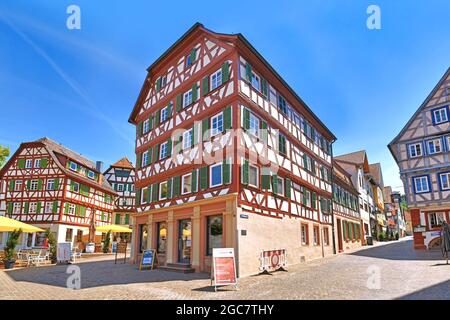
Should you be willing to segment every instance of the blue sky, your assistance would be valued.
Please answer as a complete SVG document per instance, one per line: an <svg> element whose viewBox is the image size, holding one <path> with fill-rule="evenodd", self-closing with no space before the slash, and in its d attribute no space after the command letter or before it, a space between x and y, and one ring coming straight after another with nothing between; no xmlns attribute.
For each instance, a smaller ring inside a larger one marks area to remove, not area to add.
<svg viewBox="0 0 450 320"><path fill-rule="evenodd" d="M400 130L426 97L449 66L450 41L449 0L385 1L343 0L289 1L235 1L218 2L204 1L189 2L161 1L17 1L3 1L0 5L0 144L9 145L14 152L20 143L48 136L94 160L103 160L107 165L126 155L134 162L134 128L127 121L146 74L146 68L190 27L197 21L214 31L225 33L242 33L286 80L338 138L334 146L335 155L363 149L367 150L370 162L382 162L385 185L401 186L397 167L386 146ZM369 30L366 26L367 8L371 3L381 7L381 30ZM81 10L81 30L66 29L67 6L77 4Z"/></svg>

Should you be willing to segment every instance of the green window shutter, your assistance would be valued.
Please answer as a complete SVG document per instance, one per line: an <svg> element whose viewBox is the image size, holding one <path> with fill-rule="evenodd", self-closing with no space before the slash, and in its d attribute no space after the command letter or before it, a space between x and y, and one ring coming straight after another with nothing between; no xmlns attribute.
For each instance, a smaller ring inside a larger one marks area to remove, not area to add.
<svg viewBox="0 0 450 320"><path fill-rule="evenodd" d="M59 188L59 178L55 178L54 183L54 190L58 190Z"/></svg>
<svg viewBox="0 0 450 320"><path fill-rule="evenodd" d="M324 167L322 166L321 165L319 169L320 173L320 178L324 179Z"/></svg>
<svg viewBox="0 0 450 320"><path fill-rule="evenodd" d="M67 201L65 204L65 211L64 209L65 214L68 214L69 212L69 204Z"/></svg>
<svg viewBox="0 0 450 320"><path fill-rule="evenodd" d="M42 207L41 202L37 202L37 206L36 213L41 213L41 205Z"/></svg>
<svg viewBox="0 0 450 320"><path fill-rule="evenodd" d="M307 167L307 161L308 157L306 153L303 153L303 168L307 170L308 171L309 171Z"/></svg>
<svg viewBox="0 0 450 320"><path fill-rule="evenodd" d="M142 135L143 131L143 124L141 121L139 124L138 122L137 129L137 136L140 137Z"/></svg>
<svg viewBox="0 0 450 320"><path fill-rule="evenodd" d="M198 191L197 173L197 170L195 169L193 170L192 171L192 192L194 193Z"/></svg>
<svg viewBox="0 0 450 320"><path fill-rule="evenodd" d="M152 202L152 188L154 187L153 185L149 185L147 189L145 189L146 191L144 194L145 197L147 202L148 203Z"/></svg>
<svg viewBox="0 0 450 320"><path fill-rule="evenodd" d="M25 159L18 159L17 164L18 168L21 169L25 168Z"/></svg>
<svg viewBox="0 0 450 320"><path fill-rule="evenodd" d="M162 79L160 76L156 81L156 90L159 91L161 89Z"/></svg>
<svg viewBox="0 0 450 320"><path fill-rule="evenodd" d="M168 118L171 118L172 116L172 110L173 112L172 108L173 110L172 106L172 102L169 102L168 106L167 104L168 114Z"/></svg>
<svg viewBox="0 0 450 320"><path fill-rule="evenodd" d="M14 191L15 182L14 180L10 180L9 183L9 190L10 192Z"/></svg>
<svg viewBox="0 0 450 320"><path fill-rule="evenodd" d="M317 207L316 203L317 195L315 192L312 192L312 200L311 198L312 208L315 209L316 209L316 205Z"/></svg>
<svg viewBox="0 0 450 320"><path fill-rule="evenodd" d="M245 159L244 158L244 162L242 166L241 167L241 180L242 184L246 184L246 186L249 182L249 160Z"/></svg>
<svg viewBox="0 0 450 320"><path fill-rule="evenodd" d="M208 167L203 167L201 168L200 169L200 189L203 190L207 189L208 187Z"/></svg>
<svg viewBox="0 0 450 320"><path fill-rule="evenodd" d="M201 131L201 123L199 122L195 122L193 128L193 145L197 145L199 142L199 134Z"/></svg>
<svg viewBox="0 0 450 320"><path fill-rule="evenodd" d="M172 197L172 179L168 179L167 184L167 199L171 199Z"/></svg>
<svg viewBox="0 0 450 320"><path fill-rule="evenodd" d="M315 160L313 159L311 159L311 172L314 176L315 174Z"/></svg>
<svg viewBox="0 0 450 320"><path fill-rule="evenodd" d="M287 178L285 178L285 196L288 198L292 197L291 196L291 179Z"/></svg>
<svg viewBox="0 0 450 320"><path fill-rule="evenodd" d="M167 141L167 157L171 157L172 153L172 140L170 137Z"/></svg>
<svg viewBox="0 0 450 320"><path fill-rule="evenodd" d="M198 83L194 83L192 86L192 101L195 102L196 102L198 98L197 87L198 89L197 84Z"/></svg>
<svg viewBox="0 0 450 320"><path fill-rule="evenodd" d="M342 225L343 233L343 238L345 242L347 238L347 225L346 227L347 222L345 221L344 220Z"/></svg>
<svg viewBox="0 0 450 320"><path fill-rule="evenodd" d="M120 218L121 218L120 214L117 214L116 212L115 219L115 224L120 224Z"/></svg>
<svg viewBox="0 0 450 320"><path fill-rule="evenodd" d="M38 179L38 190L42 190L42 179Z"/></svg>
<svg viewBox="0 0 450 320"><path fill-rule="evenodd" d="M154 162L158 162L159 160L159 150L160 144L158 144L154 147L153 152L154 150L154 155L153 160Z"/></svg>
<svg viewBox="0 0 450 320"><path fill-rule="evenodd" d="M48 158L42 158L41 161L41 168L47 168L48 162Z"/></svg>
<svg viewBox="0 0 450 320"><path fill-rule="evenodd" d="M125 220L124 222L127 226L129 223L129 216L130 218L129 214L125 214L125 219L123 220Z"/></svg>
<svg viewBox="0 0 450 320"><path fill-rule="evenodd" d="M222 180L224 184L230 184L231 182L231 165L228 160L225 160L222 165L222 170L223 178Z"/></svg>
<svg viewBox="0 0 450 320"><path fill-rule="evenodd" d="M52 209L52 213L57 213L58 209L58 201L53 201Z"/></svg>
<svg viewBox="0 0 450 320"><path fill-rule="evenodd" d="M136 189L135 196L136 207L138 204L139 206L141 202L140 199L141 195L141 191L140 189Z"/></svg>
<svg viewBox="0 0 450 320"><path fill-rule="evenodd" d="M27 190L30 190L31 182L31 180L27 180Z"/></svg>
<svg viewBox="0 0 450 320"><path fill-rule="evenodd" d="M152 197L152 201L155 202L159 200L158 198L159 194L159 183L155 183L154 185L153 183L152 189L152 193L153 193Z"/></svg>
<svg viewBox="0 0 450 320"><path fill-rule="evenodd" d="M206 96L209 92L209 76L207 76L202 79L202 96Z"/></svg>
<svg viewBox="0 0 450 320"><path fill-rule="evenodd" d="M227 61L223 63L222 68L222 81L223 83L229 80L230 76L229 65L228 61Z"/></svg>
<svg viewBox="0 0 450 320"><path fill-rule="evenodd" d="M278 175L274 174L273 176L272 174L272 190L274 194L277 194L278 192L278 182L277 184Z"/></svg>
<svg viewBox="0 0 450 320"><path fill-rule="evenodd" d="M150 114L148 119L149 123L149 130L152 130L153 128L153 122L154 118L153 120L153 115Z"/></svg>
<svg viewBox="0 0 450 320"><path fill-rule="evenodd" d="M223 114L224 120L224 130L228 130L232 128L232 108L231 106L227 106L224 110Z"/></svg>
<svg viewBox="0 0 450 320"><path fill-rule="evenodd" d="M195 143L196 129L195 124L191 129L192 131L190 144L191 148L195 145Z"/></svg>
<svg viewBox="0 0 450 320"><path fill-rule="evenodd" d="M71 181L70 186L70 191L73 192L74 190L74 181Z"/></svg>
<svg viewBox="0 0 450 320"><path fill-rule="evenodd" d="M210 119L208 118L206 118L202 120L202 133L203 141L208 141L209 139L209 133Z"/></svg>
<svg viewBox="0 0 450 320"><path fill-rule="evenodd" d="M262 93L266 98L268 95L268 89L267 80L263 78L261 78L261 87Z"/></svg>
<svg viewBox="0 0 450 320"><path fill-rule="evenodd" d="M245 130L249 130L250 126L250 113L249 109L245 108L244 107L243 114L243 127Z"/></svg>
<svg viewBox="0 0 450 320"><path fill-rule="evenodd" d="M302 198L302 204L306 206L307 202L307 197L305 188L303 186L302 191L303 191Z"/></svg>
<svg viewBox="0 0 450 320"><path fill-rule="evenodd" d="M10 201L7 205L7 212L8 214L12 214L13 212L13 203L11 202Z"/></svg>
<svg viewBox="0 0 450 320"><path fill-rule="evenodd" d="M251 82L252 70L252 68L250 64L248 63L246 63L246 70L245 79L250 82Z"/></svg>
<svg viewBox="0 0 450 320"><path fill-rule="evenodd" d="M268 143L268 129L267 122L263 121L261 121L261 129L263 129L259 132L261 132L261 138L263 142L267 145Z"/></svg>
<svg viewBox="0 0 450 320"><path fill-rule="evenodd" d="M136 155L136 168L138 169L142 168L141 167L142 154L138 153Z"/></svg>
<svg viewBox="0 0 450 320"><path fill-rule="evenodd" d="M173 178L172 184L173 186L173 195L174 197L178 197L180 195L181 189L181 178L180 176L176 176L174 177Z"/></svg>
<svg viewBox="0 0 450 320"><path fill-rule="evenodd" d="M147 153L148 157L148 162L149 164L153 163L153 148L151 147L149 147L147 152L149 153Z"/></svg>
<svg viewBox="0 0 450 320"><path fill-rule="evenodd" d="M28 202L24 202L24 213L27 214L29 213L29 203Z"/></svg>
<svg viewBox="0 0 450 320"><path fill-rule="evenodd" d="M157 110L154 117L155 127L155 128L159 125L160 121L160 112L162 111L158 110Z"/></svg>
<svg viewBox="0 0 450 320"><path fill-rule="evenodd" d="M191 65L196 59L196 53L197 49L195 48L193 48L190 53L190 59Z"/></svg>
<svg viewBox="0 0 450 320"><path fill-rule="evenodd" d="M263 190L267 190L270 189L270 175L268 174L262 174L261 177L261 187Z"/></svg>
<svg viewBox="0 0 450 320"><path fill-rule="evenodd" d="M182 107L182 94L178 94L176 97L176 111L179 112L181 111Z"/></svg>

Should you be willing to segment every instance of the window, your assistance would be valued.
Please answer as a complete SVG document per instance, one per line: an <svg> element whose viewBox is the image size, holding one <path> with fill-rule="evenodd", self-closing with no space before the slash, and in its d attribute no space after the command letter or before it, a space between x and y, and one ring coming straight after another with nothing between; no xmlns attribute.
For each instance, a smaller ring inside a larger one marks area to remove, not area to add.
<svg viewBox="0 0 450 320"><path fill-rule="evenodd" d="M278 195L284 196L284 179L278 176L277 176L276 180L277 186L277 190L276 190Z"/></svg>
<svg viewBox="0 0 450 320"><path fill-rule="evenodd" d="M257 188L259 187L259 169L257 166L249 165L249 185L253 186Z"/></svg>
<svg viewBox="0 0 450 320"><path fill-rule="evenodd" d="M183 150L185 150L191 148L192 144L193 136L192 138L193 133L193 129L190 129L183 132Z"/></svg>
<svg viewBox="0 0 450 320"><path fill-rule="evenodd" d="M165 142L161 144L160 149L160 160L161 160L167 157L168 155L168 144L169 143Z"/></svg>
<svg viewBox="0 0 450 320"><path fill-rule="evenodd" d="M39 190L38 189L38 180L31 180L30 185L30 189L28 190L33 191Z"/></svg>
<svg viewBox="0 0 450 320"><path fill-rule="evenodd" d="M55 183L54 179L48 179L47 182L46 190L54 190L54 187Z"/></svg>
<svg viewBox="0 0 450 320"><path fill-rule="evenodd" d="M320 236L319 232L320 232L319 226L313 226L313 243L316 247L317 246L320 244Z"/></svg>
<svg viewBox="0 0 450 320"><path fill-rule="evenodd" d="M259 132L260 122L258 118L252 113L250 113L249 118L249 128L248 132L249 132L255 136L257 137L259 136Z"/></svg>
<svg viewBox="0 0 450 320"><path fill-rule="evenodd" d="M78 193L80 190L80 184L76 182L73 182L72 185L72 191Z"/></svg>
<svg viewBox="0 0 450 320"><path fill-rule="evenodd" d="M192 89L188 91L189 92L184 93L183 98L183 107L187 107L188 106L193 102L192 99Z"/></svg>
<svg viewBox="0 0 450 320"><path fill-rule="evenodd" d="M206 254L211 257L213 249L214 248L221 248L222 246L223 224L222 220L222 216L211 216L207 217L207 250Z"/></svg>
<svg viewBox="0 0 450 320"><path fill-rule="evenodd" d="M413 184L415 189L415 193L423 193L430 192L430 188L429 183L428 176L421 176L419 177L414 177L413 180Z"/></svg>
<svg viewBox="0 0 450 320"><path fill-rule="evenodd" d="M450 172L445 172L447 173L440 173L439 176L441 190L450 190Z"/></svg>
<svg viewBox="0 0 450 320"><path fill-rule="evenodd" d="M284 155L287 155L286 138L283 134L279 133L278 138L279 146L279 152Z"/></svg>
<svg viewBox="0 0 450 320"><path fill-rule="evenodd" d="M53 204L52 202L46 202L45 205L45 213L50 213L52 212Z"/></svg>
<svg viewBox="0 0 450 320"><path fill-rule="evenodd" d="M168 106L166 107L161 110L160 117L160 122L162 123L166 121L168 119L169 115L169 108Z"/></svg>
<svg viewBox="0 0 450 320"><path fill-rule="evenodd" d="M447 108L448 107L444 107L442 108L436 109L432 111L433 113L433 123L436 124L440 124L448 121Z"/></svg>
<svg viewBox="0 0 450 320"><path fill-rule="evenodd" d="M444 212L436 212L432 213L429 213L428 218L429 216L429 222L430 228L440 227L445 220L444 216Z"/></svg>
<svg viewBox="0 0 450 320"><path fill-rule="evenodd" d="M168 185L167 181L165 181L160 183L159 192L159 200L163 200L167 199L168 191Z"/></svg>
<svg viewBox="0 0 450 320"><path fill-rule="evenodd" d="M72 242L73 234L73 229L71 228L67 228L66 230L65 241L68 242Z"/></svg>
<svg viewBox="0 0 450 320"><path fill-rule="evenodd" d="M261 85L260 77L253 72L252 71L251 79L251 83L253 87L259 91L261 91L260 83Z"/></svg>
<svg viewBox="0 0 450 320"><path fill-rule="evenodd" d="M307 245L309 244L308 229L308 225L306 224L301 224L301 240L303 245Z"/></svg>
<svg viewBox="0 0 450 320"><path fill-rule="evenodd" d="M88 178L93 179L95 178L95 173L93 171L89 170L87 176L88 174Z"/></svg>
<svg viewBox="0 0 450 320"><path fill-rule="evenodd" d="M427 141L428 149L429 153L431 154L440 153L442 150L441 143L441 139L439 138L437 139L435 139Z"/></svg>
<svg viewBox="0 0 450 320"><path fill-rule="evenodd" d="M13 213L16 214L20 214L21 212L21 203L19 202L15 202L13 205Z"/></svg>
<svg viewBox="0 0 450 320"><path fill-rule="evenodd" d="M222 185L222 163L217 164L213 165L210 168L210 187L214 187L217 186Z"/></svg>
<svg viewBox="0 0 450 320"><path fill-rule="evenodd" d="M146 151L142 154L141 158L142 156L141 161L141 165L143 166L147 166L148 164L148 151Z"/></svg>
<svg viewBox="0 0 450 320"><path fill-rule="evenodd" d="M124 185L122 184L117 184L117 191L119 192L123 192L124 190Z"/></svg>
<svg viewBox="0 0 450 320"><path fill-rule="evenodd" d="M147 186L146 188L142 188L141 192L141 196L140 198L141 204L146 204L148 199L149 193L149 189Z"/></svg>
<svg viewBox="0 0 450 320"><path fill-rule="evenodd" d="M190 53L186 58L186 66L188 67L192 65L196 59L197 53L197 49L193 48L195 49L192 49Z"/></svg>
<svg viewBox="0 0 450 320"><path fill-rule="evenodd" d="M323 242L325 246L329 246L330 242L329 241L329 232L328 227L324 227L323 230Z"/></svg>
<svg viewBox="0 0 450 320"><path fill-rule="evenodd" d="M68 207L68 214L73 215L76 213L76 208L75 204L71 204L71 202Z"/></svg>
<svg viewBox="0 0 450 320"><path fill-rule="evenodd" d="M305 203L304 201L305 206L310 207L311 207L311 192L309 190L305 189L304 190L304 199Z"/></svg>
<svg viewBox="0 0 450 320"><path fill-rule="evenodd" d="M166 253L167 235L167 226L166 222L158 222L157 225L157 252L162 254Z"/></svg>
<svg viewBox="0 0 450 320"><path fill-rule="evenodd" d="M217 135L223 131L223 113L220 113L211 118L211 136Z"/></svg>
<svg viewBox="0 0 450 320"><path fill-rule="evenodd" d="M183 176L182 177L182 194L187 194L192 192L192 174L190 173Z"/></svg>
<svg viewBox="0 0 450 320"><path fill-rule="evenodd" d="M139 252L142 253L144 249L145 251L147 248L147 243L148 235L147 228L147 224L140 224L139 227Z"/></svg>
<svg viewBox="0 0 450 320"><path fill-rule="evenodd" d="M22 186L23 184L22 180L16 180L15 183L14 187L14 191L20 191L22 190Z"/></svg>
<svg viewBox="0 0 450 320"><path fill-rule="evenodd" d="M29 206L29 213L37 213L37 203L35 202L31 202Z"/></svg>
<svg viewBox="0 0 450 320"><path fill-rule="evenodd" d="M30 169L28 168L32 168L32 161L31 159L27 159L25 163L25 168Z"/></svg>
<svg viewBox="0 0 450 320"><path fill-rule="evenodd" d="M222 71L221 69L219 70L210 76L211 90L213 90L218 87L222 84Z"/></svg>
<svg viewBox="0 0 450 320"><path fill-rule="evenodd" d="M150 128L149 123L150 125L149 119L146 119L143 123L142 133L144 134L148 132L149 130L149 126Z"/></svg>
<svg viewBox="0 0 450 320"><path fill-rule="evenodd" d="M410 157L417 157L422 156L422 144L420 143L416 143L408 146L409 152Z"/></svg>
<svg viewBox="0 0 450 320"><path fill-rule="evenodd" d="M41 166L41 159L35 159L34 164L34 168L40 168Z"/></svg>
<svg viewBox="0 0 450 320"><path fill-rule="evenodd" d="M310 172L314 171L312 169L312 160L308 155L304 154L304 168L308 171Z"/></svg>

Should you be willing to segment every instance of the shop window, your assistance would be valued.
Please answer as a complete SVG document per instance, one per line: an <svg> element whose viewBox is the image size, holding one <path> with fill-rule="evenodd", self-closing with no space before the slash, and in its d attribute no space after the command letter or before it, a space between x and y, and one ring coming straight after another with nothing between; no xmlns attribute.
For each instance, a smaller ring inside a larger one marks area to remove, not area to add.
<svg viewBox="0 0 450 320"><path fill-rule="evenodd" d="M167 233L167 226L166 222L161 222L157 223L157 252L160 253L166 253Z"/></svg>
<svg viewBox="0 0 450 320"><path fill-rule="evenodd" d="M212 255L213 248L221 248L222 246L223 225L222 216L209 216L211 217L207 217L207 255Z"/></svg>

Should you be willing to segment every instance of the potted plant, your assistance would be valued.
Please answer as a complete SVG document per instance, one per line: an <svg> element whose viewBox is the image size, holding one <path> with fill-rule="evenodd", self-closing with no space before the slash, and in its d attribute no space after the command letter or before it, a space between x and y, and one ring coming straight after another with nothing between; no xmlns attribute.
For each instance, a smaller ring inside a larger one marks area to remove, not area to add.
<svg viewBox="0 0 450 320"><path fill-rule="evenodd" d="M47 238L49 247L50 255L50 259L52 263L56 263L57 261L57 242L54 234L48 230L47 230L45 234L46 238Z"/></svg>
<svg viewBox="0 0 450 320"><path fill-rule="evenodd" d="M14 266L16 260L15 259L15 249L19 241L19 238L22 232L21 230L15 230L12 232L10 232L9 236L4 248L5 257L4 260L5 269L12 269Z"/></svg>
<svg viewBox="0 0 450 320"><path fill-rule="evenodd" d="M103 246L102 250L105 254L109 252L109 248L111 239L111 231L108 231L103 242Z"/></svg>

